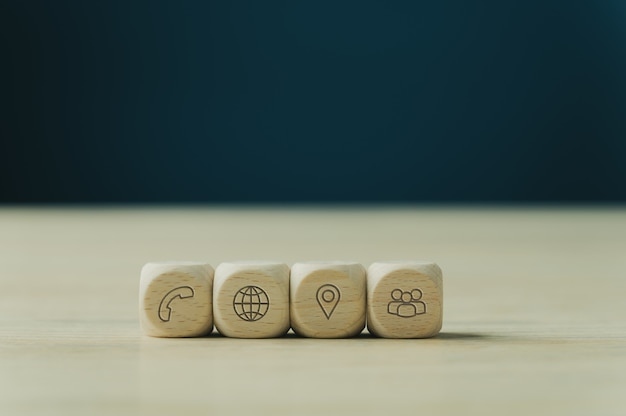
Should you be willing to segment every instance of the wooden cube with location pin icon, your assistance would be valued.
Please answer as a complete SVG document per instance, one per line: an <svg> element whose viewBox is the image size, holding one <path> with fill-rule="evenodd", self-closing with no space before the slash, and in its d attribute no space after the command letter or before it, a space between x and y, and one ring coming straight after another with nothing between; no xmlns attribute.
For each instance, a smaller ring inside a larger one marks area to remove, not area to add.
<svg viewBox="0 0 626 416"><path fill-rule="evenodd" d="M289 268L285 263L248 261L249 262L228 262L220 264L216 269L213 290L214 314L216 328L224 336L240 338L267 338L283 336L289 329L290 320L289 313Z"/></svg>
<svg viewBox="0 0 626 416"><path fill-rule="evenodd" d="M139 300L140 308L140 322L142 330L146 335L158 337L191 337L204 335L210 333L213 327L212 302L213 269L210 264L199 262L154 262L145 264L141 271Z"/></svg>
<svg viewBox="0 0 626 416"><path fill-rule="evenodd" d="M365 270L361 264L353 262L336 261L338 262L307 262L293 264L291 271L290 298L291 324L293 330L299 335L320 338L340 338L358 335L365 328L366 312L366 281Z"/></svg>
<svg viewBox="0 0 626 416"><path fill-rule="evenodd" d="M380 262L374 263L368 268L367 277L368 329L373 334L381 337L392 338L425 338L432 337L439 333L442 326L443 292L442 271L436 263L428 262L406 261L408 262Z"/></svg>

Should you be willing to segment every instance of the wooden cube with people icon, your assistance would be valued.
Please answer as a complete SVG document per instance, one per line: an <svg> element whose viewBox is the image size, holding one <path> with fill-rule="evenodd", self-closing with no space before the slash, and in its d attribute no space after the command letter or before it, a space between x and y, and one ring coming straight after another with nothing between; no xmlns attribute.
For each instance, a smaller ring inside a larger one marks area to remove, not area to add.
<svg viewBox="0 0 626 416"><path fill-rule="evenodd" d="M360 263L341 261L325 261L323 262L306 262L293 264L291 271L290 296L291 327L299 335L318 338L343 338L358 335L365 328L366 306L366 279L364 267Z"/></svg>
<svg viewBox="0 0 626 416"><path fill-rule="evenodd" d="M426 338L434 336L440 331L442 324L443 293L442 274L441 270L437 264L429 262L408 262L380 262L374 263L369 267L367 275L367 297L368 329L373 335L389 338Z"/></svg>
<svg viewBox="0 0 626 416"><path fill-rule="evenodd" d="M212 289L214 273L213 268L208 264L200 262L178 262L158 262L148 263L141 269L139 298L140 310L140 322L143 332L148 335L158 337L191 337L204 335L210 333L213 327L212 300Z"/></svg>
<svg viewBox="0 0 626 416"><path fill-rule="evenodd" d="M224 336L240 338L269 338L283 336L290 328L289 303L289 283L290 269L286 264L275 262L253 262L231 262L221 263L216 269L213 289L214 319L217 330Z"/></svg>

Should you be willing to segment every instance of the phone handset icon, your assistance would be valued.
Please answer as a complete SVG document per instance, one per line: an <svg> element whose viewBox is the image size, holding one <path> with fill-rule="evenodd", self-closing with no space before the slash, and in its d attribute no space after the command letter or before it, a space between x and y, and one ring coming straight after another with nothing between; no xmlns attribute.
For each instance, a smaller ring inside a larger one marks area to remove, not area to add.
<svg viewBox="0 0 626 416"><path fill-rule="evenodd" d="M166 322L170 321L172 311L170 305L176 298L184 299L193 297L195 293L192 287L186 286L182 286L173 289L166 294L161 301L159 306L158 315L161 321Z"/></svg>

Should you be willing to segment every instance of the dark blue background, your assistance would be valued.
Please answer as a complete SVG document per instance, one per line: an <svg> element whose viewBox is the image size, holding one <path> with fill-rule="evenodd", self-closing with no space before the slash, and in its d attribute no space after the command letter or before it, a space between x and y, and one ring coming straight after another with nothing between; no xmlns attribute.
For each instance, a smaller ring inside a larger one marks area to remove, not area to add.
<svg viewBox="0 0 626 416"><path fill-rule="evenodd" d="M626 1L494 1L390 2L380 1L336 2L48 1L1 1L0 5L1 66L0 73L0 202L247 202L366 201L413 202L626 201Z"/></svg>

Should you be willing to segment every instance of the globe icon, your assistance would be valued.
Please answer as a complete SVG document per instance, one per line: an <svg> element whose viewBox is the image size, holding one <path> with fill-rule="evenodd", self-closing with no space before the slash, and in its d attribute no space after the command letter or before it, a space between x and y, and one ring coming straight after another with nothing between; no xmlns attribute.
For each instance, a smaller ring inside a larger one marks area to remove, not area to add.
<svg viewBox="0 0 626 416"><path fill-rule="evenodd" d="M235 295L233 302L234 309L238 317L245 321L256 321L261 319L267 312L269 308L269 299L267 293L261 288L257 286L246 286L239 290Z"/></svg>

